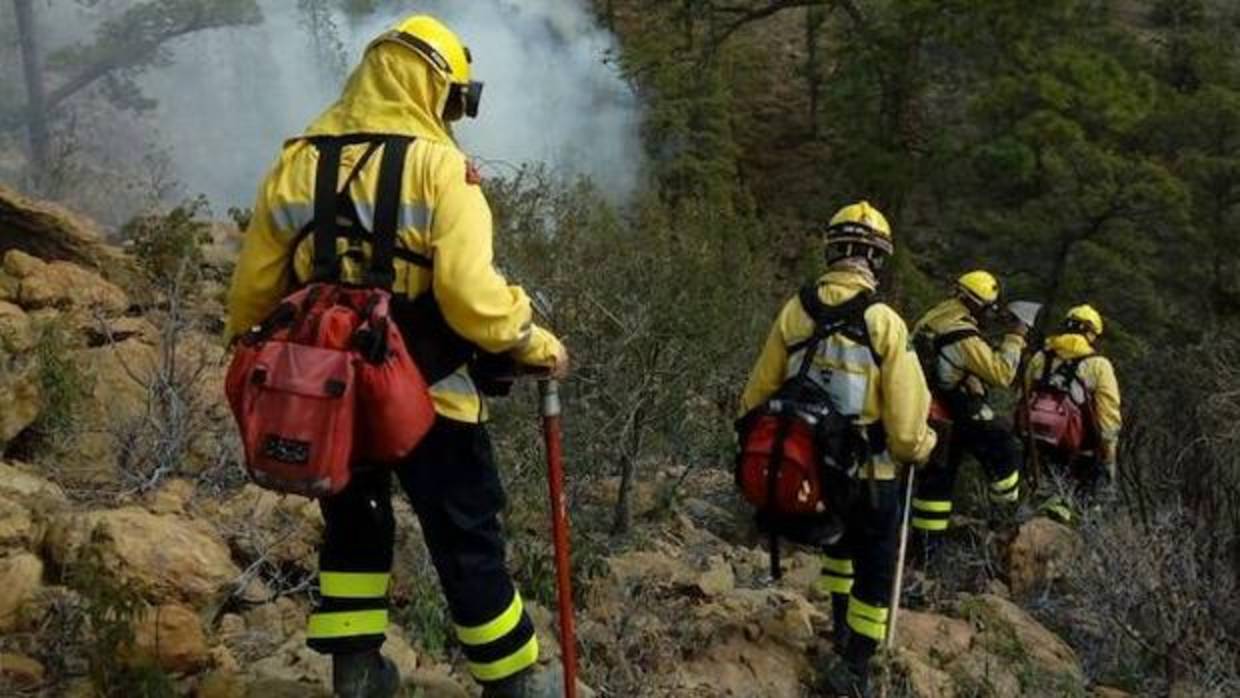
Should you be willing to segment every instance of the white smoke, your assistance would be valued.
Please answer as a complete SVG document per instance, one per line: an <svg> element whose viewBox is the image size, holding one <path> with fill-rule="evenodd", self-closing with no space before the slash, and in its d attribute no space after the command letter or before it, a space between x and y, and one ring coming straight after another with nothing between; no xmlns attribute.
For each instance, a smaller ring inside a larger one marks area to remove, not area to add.
<svg viewBox="0 0 1240 698"><path fill-rule="evenodd" d="M641 171L638 100L607 59L615 51L614 37L599 27L581 0L433 0L385 3L387 9L357 24L335 17L351 67L370 40L410 12L431 12L453 27L472 50L477 78L486 81L481 118L459 125L457 134L466 151L502 173L504 164L544 163L567 175L587 175L618 199L634 191ZM218 213L228 206L251 206L256 186L285 139L301 132L337 96L344 77L325 67L321 53L316 52L292 1L262 0L265 22L258 27L207 32L177 42L169 68L152 71L142 83L159 104L155 118L187 191L206 194Z"/></svg>

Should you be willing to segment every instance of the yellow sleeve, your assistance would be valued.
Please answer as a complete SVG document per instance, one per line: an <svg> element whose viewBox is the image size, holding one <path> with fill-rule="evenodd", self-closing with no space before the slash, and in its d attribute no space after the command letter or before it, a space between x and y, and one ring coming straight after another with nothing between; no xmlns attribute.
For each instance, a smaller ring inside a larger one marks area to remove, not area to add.
<svg viewBox="0 0 1240 698"><path fill-rule="evenodd" d="M745 414L769 399L783 383L786 375L788 356L783 327L785 316L790 312L791 300L781 312L771 329L759 358L753 368L741 397L741 415Z"/></svg>
<svg viewBox="0 0 1240 698"><path fill-rule="evenodd" d="M1022 353L1026 344L1024 338L1014 334L1005 335L998 350L993 349L982 336L969 337L957 343L965 359L964 369L990 386L1003 388L1010 386L1016 377Z"/></svg>
<svg viewBox="0 0 1240 698"><path fill-rule="evenodd" d="M881 413L889 451L893 459L899 462L920 464L928 460L936 443L936 435L927 424L931 397L920 363L910 344L907 326L897 313L888 306L879 304L867 311L867 321L873 346L882 359L881 374Z"/></svg>
<svg viewBox="0 0 1240 698"><path fill-rule="evenodd" d="M467 183L464 156L446 157L437 178L438 187L431 231L434 264L433 289L446 321L461 336L489 353L512 352L517 360L530 365L549 366L564 352L563 347L551 333L533 325L530 299L520 287L510 285L493 265L493 236L491 212L480 187Z"/></svg>
<svg viewBox="0 0 1240 698"><path fill-rule="evenodd" d="M1023 378L1023 389L1026 396L1031 392L1034 385L1041 376L1044 366L1045 357L1044 353L1039 351L1035 353L1029 358Z"/></svg>
<svg viewBox="0 0 1240 698"><path fill-rule="evenodd" d="M1121 400L1117 377L1112 363L1103 356L1088 362L1089 369L1094 387L1093 400L1101 438L1104 461L1114 462L1122 425Z"/></svg>
<svg viewBox="0 0 1240 698"><path fill-rule="evenodd" d="M266 318L289 291L291 284L291 254L290 241L283 236L274 220L268 202L273 179L269 176L260 192L251 221L244 235L241 252L234 271L228 296L228 315L224 339L229 342Z"/></svg>

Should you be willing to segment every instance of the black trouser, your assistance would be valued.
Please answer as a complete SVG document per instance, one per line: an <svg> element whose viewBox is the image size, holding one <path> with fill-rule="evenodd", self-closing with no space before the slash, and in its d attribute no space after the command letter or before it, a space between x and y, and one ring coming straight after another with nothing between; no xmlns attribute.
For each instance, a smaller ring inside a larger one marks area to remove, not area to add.
<svg viewBox="0 0 1240 698"><path fill-rule="evenodd" d="M844 517L845 533L837 543L824 547L822 589L831 593L834 623L836 628L849 627L848 647L835 649L853 664L862 664L869 659L886 636L890 607L890 598L895 572L895 555L899 542L899 529L902 518L901 488L897 481L875 481L872 495L868 481L858 483L857 493Z"/></svg>
<svg viewBox="0 0 1240 698"><path fill-rule="evenodd" d="M506 570L504 542L498 517L506 500L497 472L490 439L484 426L440 419L410 457L394 469L416 512L472 675L481 682L499 681L535 664L538 648L533 625ZM321 653L355 652L381 647L387 624L387 591L392 562L395 524L391 504L391 470L384 468L358 474L343 492L320 502L327 528L320 554L320 604L309 620L308 645Z"/></svg>
<svg viewBox="0 0 1240 698"><path fill-rule="evenodd" d="M940 533L948 529L953 506L954 490L961 464L966 454L972 455L983 467L990 482L990 497L993 502L1012 504L1019 500L1020 456L1018 445L1008 428L996 420L964 419L953 422L948 453L942 465L931 465L920 471L913 504L912 528L929 533Z"/></svg>

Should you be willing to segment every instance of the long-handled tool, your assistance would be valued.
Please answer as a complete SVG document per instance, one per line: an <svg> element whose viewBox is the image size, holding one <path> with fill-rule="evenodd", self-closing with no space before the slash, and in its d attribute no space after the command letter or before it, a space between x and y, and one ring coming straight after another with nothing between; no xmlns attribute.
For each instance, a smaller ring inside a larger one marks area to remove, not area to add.
<svg viewBox="0 0 1240 698"><path fill-rule="evenodd" d="M571 583L571 563L569 529L569 521L564 490L564 474L561 437L561 415L562 409L557 381L550 379L540 380L540 402L549 479L555 561L557 576L558 604L560 627L560 638L564 675L564 698L576 698L576 679L577 669L573 601Z"/></svg>
<svg viewBox="0 0 1240 698"><path fill-rule="evenodd" d="M899 542L897 553L895 574L891 594L891 605L885 640L885 647L890 650L895 647L897 621L901 603L903 580L909 537L911 510L915 478L915 469L911 464L907 469L907 479L905 491Z"/></svg>

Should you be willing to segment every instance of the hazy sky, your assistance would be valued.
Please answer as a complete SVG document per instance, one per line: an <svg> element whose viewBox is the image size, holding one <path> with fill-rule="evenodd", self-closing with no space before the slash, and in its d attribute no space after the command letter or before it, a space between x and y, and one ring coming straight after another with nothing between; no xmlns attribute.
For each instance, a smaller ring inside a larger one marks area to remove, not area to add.
<svg viewBox="0 0 1240 698"><path fill-rule="evenodd" d="M619 197L633 191L640 169L639 112L636 98L606 60L614 39L596 25L579 0L436 0L390 4L397 8L355 26L336 18L351 66L368 41L405 15L419 10L436 14L450 24L472 49L477 77L487 82L482 117L457 129L462 145L475 156L492 162L493 172L503 172L503 163L542 161L566 172L588 174ZM257 184L285 138L298 133L337 96L343 78L325 65L300 22L294 3L284 0L261 0L267 21L260 27L202 33L177 42L171 68L152 70L142 83L160 105L156 114L162 138L173 154L179 176L189 193L207 193L217 214L232 205L251 206Z"/></svg>

